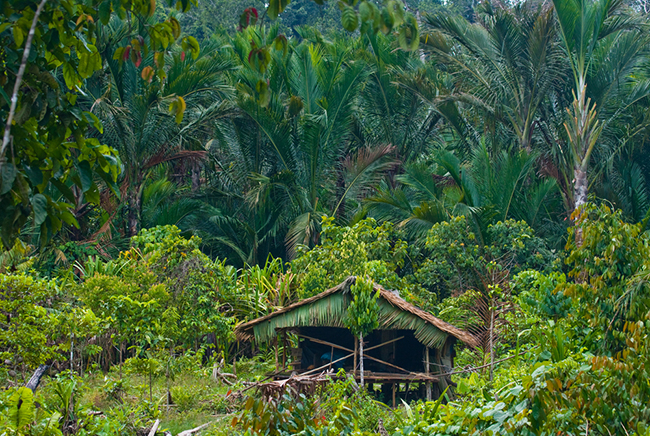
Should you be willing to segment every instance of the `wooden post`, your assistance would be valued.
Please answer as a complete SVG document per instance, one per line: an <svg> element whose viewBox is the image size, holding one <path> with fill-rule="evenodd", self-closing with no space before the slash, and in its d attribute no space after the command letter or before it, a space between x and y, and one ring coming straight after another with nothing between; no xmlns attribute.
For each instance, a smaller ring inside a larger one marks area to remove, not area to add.
<svg viewBox="0 0 650 436"><path fill-rule="evenodd" d="M357 371L358 357L358 339L355 335L354 340L354 359L353 376L356 376Z"/></svg>
<svg viewBox="0 0 650 436"><path fill-rule="evenodd" d="M430 352L429 347L426 347L425 356L425 373L428 377L430 374ZM431 401L432 400L432 396L431 381L427 379L426 384L426 397L427 401Z"/></svg>
<svg viewBox="0 0 650 436"><path fill-rule="evenodd" d="M359 343L360 365L360 383L362 390L364 386L364 364L363 359L364 361L363 341L363 337L360 332L359 337Z"/></svg>
<svg viewBox="0 0 650 436"><path fill-rule="evenodd" d="M396 408L396 383L392 383L392 407L395 408Z"/></svg>
<svg viewBox="0 0 650 436"><path fill-rule="evenodd" d="M275 365L276 373L279 369L279 354L278 350L279 346L278 343L278 339L277 334L276 334L274 342L275 354Z"/></svg>
<svg viewBox="0 0 650 436"><path fill-rule="evenodd" d="M282 334L283 349L282 358L282 362L283 372L286 368L286 351L287 347L286 338L286 332L283 331Z"/></svg>

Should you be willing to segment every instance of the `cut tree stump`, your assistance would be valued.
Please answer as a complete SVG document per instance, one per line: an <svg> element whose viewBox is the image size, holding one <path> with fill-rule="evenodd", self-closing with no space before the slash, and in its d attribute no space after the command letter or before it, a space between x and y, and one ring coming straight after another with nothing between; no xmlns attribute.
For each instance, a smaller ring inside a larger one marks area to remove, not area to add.
<svg viewBox="0 0 650 436"><path fill-rule="evenodd" d="M33 391L37 389L43 376L46 374L50 367L49 365L40 365L36 370L30 379L25 386Z"/></svg>

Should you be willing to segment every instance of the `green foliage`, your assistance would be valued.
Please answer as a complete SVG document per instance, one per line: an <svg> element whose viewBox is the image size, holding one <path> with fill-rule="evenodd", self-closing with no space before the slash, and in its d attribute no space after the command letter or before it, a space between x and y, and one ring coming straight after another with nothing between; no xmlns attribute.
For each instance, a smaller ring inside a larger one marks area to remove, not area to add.
<svg viewBox="0 0 650 436"><path fill-rule="evenodd" d="M198 249L201 240L195 237L188 240L180 236L180 231L175 226L166 226L143 231L133 239L134 248L121 254L121 268L112 270L118 275L103 275L96 272L94 276L86 278L78 291L82 300L116 332L115 337L119 343L132 341L141 346L154 347L164 347L170 344L191 344L208 333L216 334L218 346L224 347L231 334L234 319L222 314L222 304L235 296L235 285L228 270L222 262L211 260Z"/></svg>
<svg viewBox="0 0 650 436"><path fill-rule="evenodd" d="M510 277L525 269L534 268L544 271L553 268L554 256L541 238L535 236L533 231L526 223L509 220L489 225L484 235L478 234L473 230L467 217L459 216L433 226L427 236L428 257L416 273L419 281L441 296L458 295L469 289L487 292L486 284L494 283L493 277Z"/></svg>
<svg viewBox="0 0 650 436"><path fill-rule="evenodd" d="M362 435L356 425L356 411L344 401L337 405L335 410L330 419L320 415L315 402L311 401L303 394L284 393L278 398L273 398L268 401L259 398L249 397L246 401L242 412L234 418L231 423L232 427L242 429L246 434L255 435L267 434L280 436L285 435L302 434L312 436L322 436L330 434L349 435Z"/></svg>
<svg viewBox="0 0 650 436"><path fill-rule="evenodd" d="M375 291L372 280L362 277L357 277L355 283L350 287L350 291L352 298L349 304L343 323L351 332L355 336L364 336L370 334L374 329L378 327L379 308L377 302L379 295L379 290Z"/></svg>
<svg viewBox="0 0 650 436"><path fill-rule="evenodd" d="M345 404L355 412L354 417L356 424L361 432L373 432L377 429L380 420L387 422L391 419L391 411L385 404L374 399L372 394L367 390L358 388L356 381L351 376L346 376L342 369L337 375L338 379L332 380L325 387L321 395L321 408L324 415L331 416L336 413L341 404Z"/></svg>
<svg viewBox="0 0 650 436"><path fill-rule="evenodd" d="M125 0L116 2L96 1L85 3L68 0L62 2L28 2L12 1L3 3L1 28L4 50L1 70L3 97L0 104L3 120L9 119L0 150L0 169L2 184L0 191L0 211L3 218L1 236L4 247L12 247L21 227L31 218L33 226L39 229L43 245L65 224L79 228L79 223L71 210L80 199L93 204L100 203L99 191L103 183L117 194L115 183L120 170L116 151L100 142L93 134L104 130L98 117L78 105L79 90L94 73L102 68L106 59L98 45L99 30L109 23L111 16L128 17L136 21L147 19L155 11L155 3ZM172 18L166 22L149 24L144 30L147 41L140 34L127 45L133 63L138 67L149 50L165 53L180 33L178 22ZM118 53L120 65L128 57ZM177 2L187 9L189 2ZM159 74L163 72L161 64L157 69Z"/></svg>
<svg viewBox="0 0 650 436"><path fill-rule="evenodd" d="M335 226L332 218L326 218L323 223L320 245L311 250L300 248L301 255L292 262L292 270L298 274L303 274L301 281L304 296L309 296L339 284L350 275L362 276L366 275L379 284L390 289L398 289L406 295L418 290L417 286L410 285L407 279L399 276L396 272L408 262L408 244L400 239L392 224L387 222L380 225L373 219L362 220L351 227Z"/></svg>
<svg viewBox="0 0 650 436"><path fill-rule="evenodd" d="M524 311L529 314L533 314L540 319L553 319L556 321L561 318L566 318L574 307L572 298L566 296L562 290L566 283L566 275L555 272L544 275L538 271L528 270L518 274L513 278L512 287L513 294L517 295Z"/></svg>
<svg viewBox="0 0 650 436"><path fill-rule="evenodd" d="M30 388L20 387L22 388L17 389L9 399L9 404L8 423L10 428L17 432L22 433L27 426L33 421L35 413L33 394Z"/></svg>
<svg viewBox="0 0 650 436"><path fill-rule="evenodd" d="M4 314L3 327L0 331L0 357L3 366L7 366L5 361L12 362L12 366L23 362L30 367L35 367L56 356L60 348L56 341L58 334L63 323L62 314L58 313L60 298L59 290L54 283L37 279L30 275L9 275L1 274L0 279L0 313Z"/></svg>
<svg viewBox="0 0 650 436"><path fill-rule="evenodd" d="M567 296L579 299L578 304L577 323L581 319L587 320L590 327L594 329L592 340L596 341L601 350L611 352L619 351L625 346L623 330L626 323L645 319L649 305L647 273L650 254L650 242L639 224L630 224L623 221L621 211L613 211L604 204L600 205L588 204L580 212L577 218L576 226L570 230L570 236L567 246L568 256L566 261L570 269L569 274L573 281L557 288Z"/></svg>

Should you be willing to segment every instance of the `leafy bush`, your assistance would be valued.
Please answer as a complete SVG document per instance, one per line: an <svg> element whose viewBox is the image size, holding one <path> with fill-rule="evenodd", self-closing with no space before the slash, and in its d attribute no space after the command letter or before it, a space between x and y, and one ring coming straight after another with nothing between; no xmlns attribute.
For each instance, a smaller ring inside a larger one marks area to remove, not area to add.
<svg viewBox="0 0 650 436"><path fill-rule="evenodd" d="M196 390L181 386L175 386L171 388L171 392L173 403L177 405L177 411L182 412L187 411L193 409L197 405L199 398L199 394Z"/></svg>
<svg viewBox="0 0 650 436"><path fill-rule="evenodd" d="M57 356L62 347L57 341L65 317L57 310L62 308L62 295L55 283L35 278L30 275L12 275L0 274L0 312L3 316L2 327L0 331L0 366L6 369L24 365L31 369Z"/></svg>

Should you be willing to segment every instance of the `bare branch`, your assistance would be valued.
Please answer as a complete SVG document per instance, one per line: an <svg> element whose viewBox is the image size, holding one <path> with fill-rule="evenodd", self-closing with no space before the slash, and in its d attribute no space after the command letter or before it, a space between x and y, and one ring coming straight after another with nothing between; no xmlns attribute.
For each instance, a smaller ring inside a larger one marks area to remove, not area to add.
<svg viewBox="0 0 650 436"><path fill-rule="evenodd" d="M0 170L4 161L5 153L10 141L10 133L16 109L19 92L23 77L26 67L31 48L32 41L34 36L39 17L47 1L48 0L41 0L41 1L35 13L26 42L21 63L16 78L11 98L10 110L6 122L2 145L0 149Z"/></svg>

